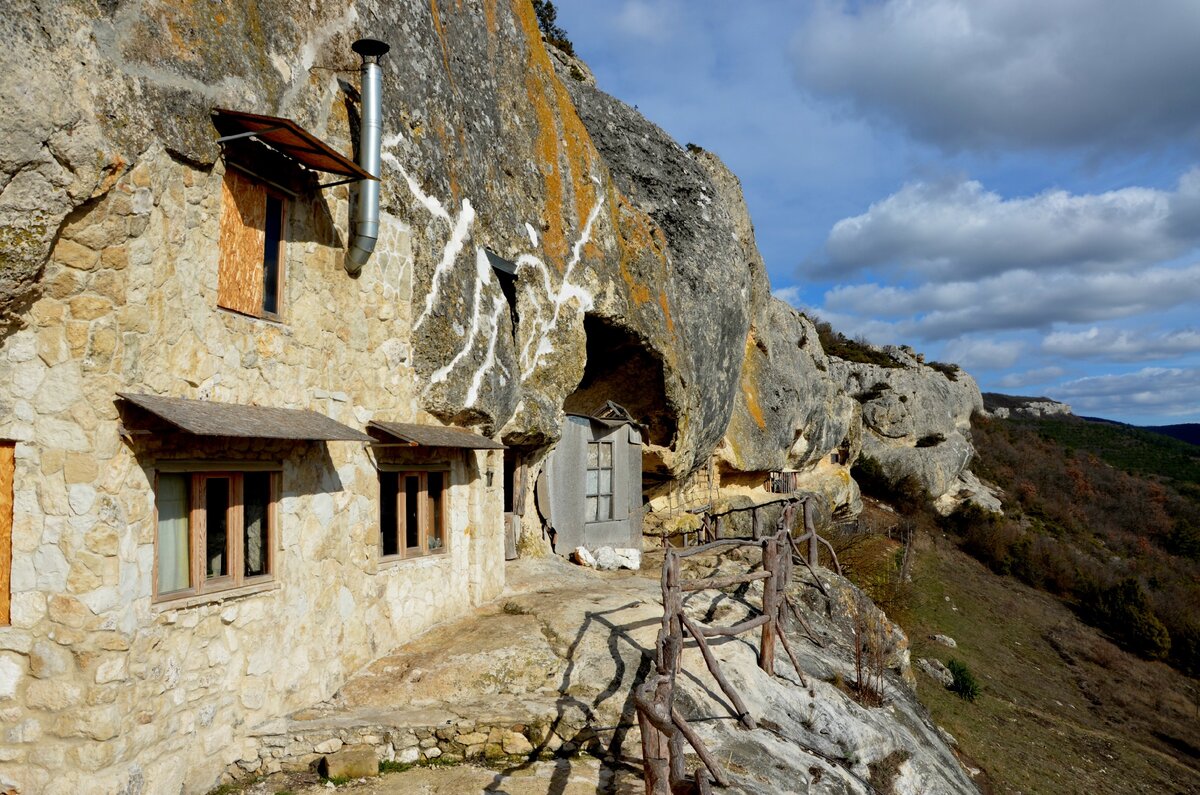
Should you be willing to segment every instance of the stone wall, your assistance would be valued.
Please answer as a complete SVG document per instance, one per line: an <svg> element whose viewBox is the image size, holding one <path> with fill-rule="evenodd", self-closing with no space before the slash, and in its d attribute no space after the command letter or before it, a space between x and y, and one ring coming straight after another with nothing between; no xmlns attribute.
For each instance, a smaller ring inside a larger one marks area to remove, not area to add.
<svg viewBox="0 0 1200 795"><path fill-rule="evenodd" d="M363 444L209 440L180 433L123 435L116 391L146 392L315 410L359 429L372 418L410 422L421 418L408 354L412 258L408 228L394 221L386 225L376 257L357 281L341 269L332 230L345 227L345 189L292 204L281 323L255 319L215 308L222 167L196 170L159 152L149 154L100 201L66 225L46 265L44 287L23 328L4 339L0 354L0 436L17 439L12 628L0 628L4 734L0 739L0 780L29 792L204 792L242 752L238 739L254 725L330 696L346 676L386 650L498 593L503 586L502 495L479 475L502 467L499 452L431 454L451 467L448 553L385 565L379 562L378 483L373 458ZM277 575L272 586L249 593L154 604L151 599L155 535L153 481L157 461L185 459L282 463Z"/></svg>

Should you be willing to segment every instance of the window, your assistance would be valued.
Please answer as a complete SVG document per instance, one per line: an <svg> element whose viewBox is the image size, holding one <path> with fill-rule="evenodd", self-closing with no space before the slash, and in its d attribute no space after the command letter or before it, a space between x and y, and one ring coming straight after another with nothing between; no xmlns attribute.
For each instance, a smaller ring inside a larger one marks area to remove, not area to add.
<svg viewBox="0 0 1200 795"><path fill-rule="evenodd" d="M590 522L611 520L613 516L613 485L612 442L590 442L588 446L588 466L586 478L586 506L585 521Z"/></svg>
<svg viewBox="0 0 1200 795"><path fill-rule="evenodd" d="M443 553L447 550L446 513L446 494L449 483L449 473L446 469L414 472L392 471L380 471L380 550L383 558L412 558Z"/></svg>
<svg viewBox="0 0 1200 795"><path fill-rule="evenodd" d="M244 314L275 319L279 318L283 283L284 232L286 201L282 195L230 167L226 172L223 185L223 202L220 226L220 255L218 271L218 306Z"/></svg>
<svg viewBox="0 0 1200 795"><path fill-rule="evenodd" d="M0 626L5 626L11 623L11 578L14 476L15 472L15 444L10 441L0 441Z"/></svg>
<svg viewBox="0 0 1200 795"><path fill-rule="evenodd" d="M275 572L276 509L280 487L281 472L276 471L160 472L157 477L156 498L157 527L155 593L160 599L209 593L270 580Z"/></svg>

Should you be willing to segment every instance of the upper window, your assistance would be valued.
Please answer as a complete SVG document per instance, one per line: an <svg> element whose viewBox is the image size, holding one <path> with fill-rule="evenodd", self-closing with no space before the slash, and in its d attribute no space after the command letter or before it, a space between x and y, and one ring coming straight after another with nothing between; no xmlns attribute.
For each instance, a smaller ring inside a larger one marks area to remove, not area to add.
<svg viewBox="0 0 1200 795"><path fill-rule="evenodd" d="M10 624L12 543L13 513L13 495L15 468L15 446L13 442L0 440L0 627Z"/></svg>
<svg viewBox="0 0 1200 795"><path fill-rule="evenodd" d="M275 575L275 546L280 475L278 471L160 472L157 477L156 498L157 519L155 597L166 598L199 595L269 580Z"/></svg>
<svg viewBox="0 0 1200 795"><path fill-rule="evenodd" d="M283 277L286 199L281 195L230 166L226 171L223 186L223 205L220 226L220 255L218 275L218 306L248 315L277 319L280 313Z"/></svg>
<svg viewBox="0 0 1200 795"><path fill-rule="evenodd" d="M611 520L613 516L613 483L612 442L590 442L588 446L588 466L586 478L586 510L585 521L591 522Z"/></svg>
<svg viewBox="0 0 1200 795"><path fill-rule="evenodd" d="M446 494L449 483L449 472L444 470L414 472L380 471L380 547L383 558L410 558L443 553L447 550L446 511Z"/></svg>

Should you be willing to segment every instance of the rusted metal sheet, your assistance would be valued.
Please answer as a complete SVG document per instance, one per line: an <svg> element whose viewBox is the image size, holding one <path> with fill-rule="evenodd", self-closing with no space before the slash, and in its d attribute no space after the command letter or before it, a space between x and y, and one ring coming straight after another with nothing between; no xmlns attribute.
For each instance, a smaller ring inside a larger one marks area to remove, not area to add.
<svg viewBox="0 0 1200 795"><path fill-rule="evenodd" d="M184 431L196 435L315 441L332 440L371 442L371 437L314 411L236 404L129 393L118 393L118 397Z"/></svg>
<svg viewBox="0 0 1200 795"><path fill-rule="evenodd" d="M398 441L413 446L472 449L505 449L505 445L473 432L460 428L378 421L372 421L367 425Z"/></svg>
<svg viewBox="0 0 1200 795"><path fill-rule="evenodd" d="M349 179L377 179L351 159L299 126L296 122L289 119L218 108L213 108L213 123L225 139L250 134L258 140L313 170L339 175Z"/></svg>

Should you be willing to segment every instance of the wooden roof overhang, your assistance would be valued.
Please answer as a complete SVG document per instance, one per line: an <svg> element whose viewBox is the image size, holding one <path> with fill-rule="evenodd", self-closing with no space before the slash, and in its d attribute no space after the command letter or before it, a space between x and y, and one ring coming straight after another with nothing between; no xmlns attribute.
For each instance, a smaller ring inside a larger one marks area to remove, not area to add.
<svg viewBox="0 0 1200 795"><path fill-rule="evenodd" d="M374 442L370 436L314 411L216 402L212 401L167 397L134 393L117 393L119 398L166 423L169 428L200 436L233 437L305 441L345 441Z"/></svg>
<svg viewBox="0 0 1200 795"><path fill-rule="evenodd" d="M340 180L319 186L323 188L354 181L378 179L352 160L289 119L220 108L214 108L212 112L213 124L222 135L216 142L226 146L250 139L255 140L311 170L341 176Z"/></svg>
<svg viewBox="0 0 1200 795"><path fill-rule="evenodd" d="M453 448L477 450L506 449L506 445L462 428L405 423L374 421L368 422L368 430L374 430L387 437L389 442L398 443L403 446L443 448Z"/></svg>

